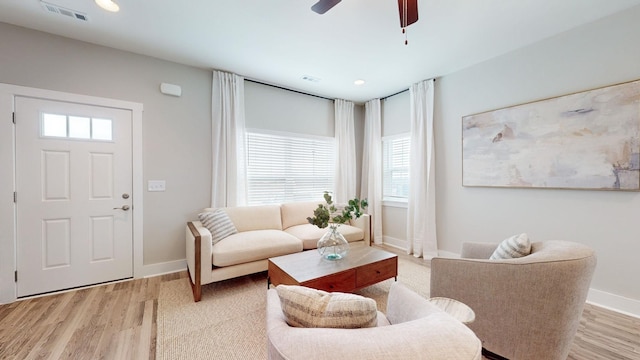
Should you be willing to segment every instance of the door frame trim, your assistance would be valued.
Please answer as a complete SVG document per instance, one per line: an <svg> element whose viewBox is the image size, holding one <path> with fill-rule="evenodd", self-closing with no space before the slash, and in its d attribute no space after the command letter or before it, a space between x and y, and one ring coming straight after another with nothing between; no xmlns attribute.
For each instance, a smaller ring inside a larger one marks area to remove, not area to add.
<svg viewBox="0 0 640 360"><path fill-rule="evenodd" d="M0 304L14 302L17 298L17 286L14 280L14 272L17 268L16 207L14 202L5 200L12 197L16 188L15 179L15 128L12 120L15 96L20 96L122 109L132 111L132 177L133 265L133 278L144 277L143 252L143 184L142 136L142 124L143 104L127 101L35 88L0 83L0 168L8 170L10 166L12 171L0 171L0 239Z"/></svg>

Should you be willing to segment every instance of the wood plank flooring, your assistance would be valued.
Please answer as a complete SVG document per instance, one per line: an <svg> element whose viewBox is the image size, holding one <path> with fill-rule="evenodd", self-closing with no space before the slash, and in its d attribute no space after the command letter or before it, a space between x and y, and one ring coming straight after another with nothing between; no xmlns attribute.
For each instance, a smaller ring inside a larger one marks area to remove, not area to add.
<svg viewBox="0 0 640 360"><path fill-rule="evenodd" d="M0 359L155 359L155 347L157 303L160 283L186 277L186 272L115 283L19 301L10 304L0 305Z"/></svg>
<svg viewBox="0 0 640 360"><path fill-rule="evenodd" d="M150 278L121 282L19 301L10 304L0 305L0 359L155 359L157 303L160 283L186 277L186 271ZM568 360L597 360L602 359L625 360L640 360L640 319L628 316L587 304ZM426 266L424 261L400 253L416 262Z"/></svg>

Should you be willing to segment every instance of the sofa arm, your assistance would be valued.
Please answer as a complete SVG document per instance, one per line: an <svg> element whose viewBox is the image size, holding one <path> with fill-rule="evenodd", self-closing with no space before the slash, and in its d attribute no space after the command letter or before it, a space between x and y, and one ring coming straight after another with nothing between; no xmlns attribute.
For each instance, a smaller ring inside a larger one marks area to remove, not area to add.
<svg viewBox="0 0 640 360"><path fill-rule="evenodd" d="M499 244L489 243L466 242L462 244L461 258L474 259L489 259Z"/></svg>
<svg viewBox="0 0 640 360"><path fill-rule="evenodd" d="M191 285L194 297L194 301L200 301L201 297L201 285L208 282L211 275L212 236L208 229L202 225L199 221L187 222L186 231L186 256Z"/></svg>
<svg viewBox="0 0 640 360"><path fill-rule="evenodd" d="M368 214L363 214L360 218L356 219L351 219L349 225L360 228L364 232L364 236L363 240L368 246L371 245L371 216Z"/></svg>

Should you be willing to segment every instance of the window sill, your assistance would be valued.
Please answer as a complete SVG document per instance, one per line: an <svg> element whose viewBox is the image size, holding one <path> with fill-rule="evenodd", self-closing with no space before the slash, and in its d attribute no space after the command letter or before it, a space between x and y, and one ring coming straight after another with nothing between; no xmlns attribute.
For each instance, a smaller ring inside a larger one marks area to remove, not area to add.
<svg viewBox="0 0 640 360"><path fill-rule="evenodd" d="M382 202L382 206L389 207L403 208L407 208L408 207L408 203L407 201L389 200L383 200Z"/></svg>

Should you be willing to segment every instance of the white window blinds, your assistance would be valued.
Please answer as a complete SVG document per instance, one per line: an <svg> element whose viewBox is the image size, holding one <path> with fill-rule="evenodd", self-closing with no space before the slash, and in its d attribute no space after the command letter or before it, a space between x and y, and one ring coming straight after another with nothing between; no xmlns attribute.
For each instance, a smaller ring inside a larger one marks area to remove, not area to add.
<svg viewBox="0 0 640 360"><path fill-rule="evenodd" d="M398 136L388 137L382 138L383 146L383 200L392 201L399 201L406 202L408 197L409 179L409 162L410 138L408 134Z"/></svg>
<svg viewBox="0 0 640 360"><path fill-rule="evenodd" d="M321 200L324 191L333 191L334 183L334 138L326 137L315 137L296 134L267 132L254 130L247 130L247 200L249 205L270 204L299 201Z"/></svg>

